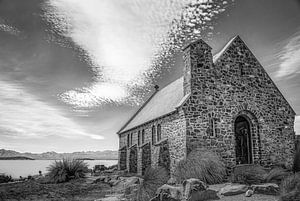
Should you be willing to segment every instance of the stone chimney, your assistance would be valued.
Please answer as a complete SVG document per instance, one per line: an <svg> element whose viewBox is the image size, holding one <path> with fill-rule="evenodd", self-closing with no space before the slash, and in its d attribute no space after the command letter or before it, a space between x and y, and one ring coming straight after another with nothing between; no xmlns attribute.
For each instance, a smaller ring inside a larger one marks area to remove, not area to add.
<svg viewBox="0 0 300 201"><path fill-rule="evenodd" d="M200 39L188 45L183 49L184 71L184 95L189 94L193 94L199 92L204 95L204 92L207 87L206 84L206 79L214 79L213 68L213 61L211 49L213 49L201 39Z"/></svg>

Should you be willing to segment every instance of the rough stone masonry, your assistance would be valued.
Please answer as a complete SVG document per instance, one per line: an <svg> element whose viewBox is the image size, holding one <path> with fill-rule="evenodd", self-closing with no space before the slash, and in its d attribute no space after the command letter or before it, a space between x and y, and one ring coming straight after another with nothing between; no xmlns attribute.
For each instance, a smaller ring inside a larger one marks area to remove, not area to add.
<svg viewBox="0 0 300 201"><path fill-rule="evenodd" d="M292 163L293 154L295 150L295 142L294 123L295 113L289 104L256 58L238 35L228 42L220 52L213 56L211 51L211 47L201 39L186 46L183 50L183 77L179 78L162 89L156 89L154 93L123 127L119 130L119 169L130 171L140 174L144 173L145 169L150 166L155 167L159 165L166 167L172 175L178 162L187 156L192 149L207 149L218 153L229 169L239 164L259 164L266 166L282 163L288 166Z"/></svg>

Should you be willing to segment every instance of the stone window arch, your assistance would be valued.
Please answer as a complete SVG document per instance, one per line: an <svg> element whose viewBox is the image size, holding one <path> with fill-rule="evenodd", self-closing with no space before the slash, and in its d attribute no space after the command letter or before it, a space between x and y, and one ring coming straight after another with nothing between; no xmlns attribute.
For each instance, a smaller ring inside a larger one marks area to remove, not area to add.
<svg viewBox="0 0 300 201"><path fill-rule="evenodd" d="M152 144L154 145L156 142L156 128L154 124L152 127Z"/></svg>
<svg viewBox="0 0 300 201"><path fill-rule="evenodd" d="M158 142L161 141L161 126L159 123L157 126L157 140Z"/></svg>

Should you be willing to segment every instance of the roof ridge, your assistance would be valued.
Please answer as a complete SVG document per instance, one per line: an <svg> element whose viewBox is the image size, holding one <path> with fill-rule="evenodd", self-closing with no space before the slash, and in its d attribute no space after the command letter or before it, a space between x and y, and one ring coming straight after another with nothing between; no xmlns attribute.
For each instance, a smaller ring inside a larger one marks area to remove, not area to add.
<svg viewBox="0 0 300 201"><path fill-rule="evenodd" d="M218 60L227 50L236 39L240 38L239 35L236 35L228 41L220 51L213 56L213 63L217 62Z"/></svg>

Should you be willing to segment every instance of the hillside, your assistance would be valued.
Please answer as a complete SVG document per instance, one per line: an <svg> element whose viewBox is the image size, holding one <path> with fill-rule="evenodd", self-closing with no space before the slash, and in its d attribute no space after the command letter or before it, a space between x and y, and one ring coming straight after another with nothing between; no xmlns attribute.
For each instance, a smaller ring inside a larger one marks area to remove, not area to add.
<svg viewBox="0 0 300 201"><path fill-rule="evenodd" d="M117 159L118 157L118 152L109 150L103 151L91 151L83 152L63 153L49 152L39 153L41 154L25 152L27 153L21 153L16 151L10 150L0 149L0 158L3 157L26 157L38 160L49 160L67 158L85 158L102 160Z"/></svg>

